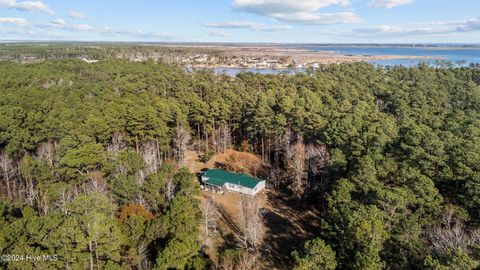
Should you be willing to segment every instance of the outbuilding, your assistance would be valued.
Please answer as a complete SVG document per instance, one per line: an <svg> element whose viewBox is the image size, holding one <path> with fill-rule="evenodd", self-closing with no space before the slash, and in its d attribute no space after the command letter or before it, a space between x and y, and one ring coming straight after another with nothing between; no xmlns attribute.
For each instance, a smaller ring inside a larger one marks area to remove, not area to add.
<svg viewBox="0 0 480 270"><path fill-rule="evenodd" d="M253 196L265 188L265 180L253 177L246 174L240 174L226 171L218 169L210 169L202 173L201 178L202 183L205 185L220 189L223 189Z"/></svg>

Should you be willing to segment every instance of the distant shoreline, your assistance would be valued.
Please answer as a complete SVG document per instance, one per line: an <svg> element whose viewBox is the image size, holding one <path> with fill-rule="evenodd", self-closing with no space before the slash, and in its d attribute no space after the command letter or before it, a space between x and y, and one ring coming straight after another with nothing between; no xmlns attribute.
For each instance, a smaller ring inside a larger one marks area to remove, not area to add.
<svg viewBox="0 0 480 270"><path fill-rule="evenodd" d="M361 62L368 62L374 64L378 62L402 63L439 62L464 62L468 64L479 62L480 45L441 45L357 44L317 44L232 44L210 43L173 43L129 43L134 45L129 45L118 43L51 43L43 42L41 43L13 43L0 45L1 60L13 60L22 63L28 63L52 59L61 59L74 58L90 63L106 59L122 59L135 62L152 60L186 67L199 68L228 69L287 70L313 68L326 64L331 64ZM456 59L454 51L472 49L469 53L460 52ZM451 54L447 52L434 52L438 50L449 50ZM75 54L71 53L72 48L77 50ZM464 55L471 55L471 59Z"/></svg>
<svg viewBox="0 0 480 270"><path fill-rule="evenodd" d="M285 63L281 66L269 65L256 63L248 64L239 64L232 61L231 63L190 63L186 65L195 68L216 68L261 69L269 69L286 70L312 67L312 65L329 64L360 62L383 61L388 60L445 60L441 57L427 56L403 55L351 55L333 51L315 51L298 48L286 48L271 46L253 47L255 46L211 46L201 47L185 46L189 48L215 49L224 56L228 58L236 58L263 59L267 62L272 59L284 58Z"/></svg>

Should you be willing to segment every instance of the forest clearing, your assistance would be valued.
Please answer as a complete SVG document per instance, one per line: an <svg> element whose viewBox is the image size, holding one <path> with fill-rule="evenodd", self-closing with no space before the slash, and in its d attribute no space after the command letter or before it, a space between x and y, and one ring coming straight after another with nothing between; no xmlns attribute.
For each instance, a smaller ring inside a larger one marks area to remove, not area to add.
<svg viewBox="0 0 480 270"><path fill-rule="evenodd" d="M301 248L305 241L314 237L317 232L318 220L315 218L318 213L316 209L307 209L300 207L294 202L290 202L284 198L288 196L277 191L271 190L266 190L257 196L256 200L262 202L261 210L262 220L261 228L263 236L262 242L259 248L260 254L255 260L256 264L260 265L259 269L292 269L293 262L290 257L291 253L295 250ZM216 230L211 233L205 243L207 246L207 254L215 261L220 260L217 254L221 254L225 249L237 247L239 241L237 236L239 219L239 206L244 195L236 193L218 194L208 191L203 191L202 200L210 200L214 202L219 213Z"/></svg>
<svg viewBox="0 0 480 270"><path fill-rule="evenodd" d="M318 219L314 218L319 214L313 206L304 207L293 200L289 201L289 195L283 192L272 189L267 189L252 197L233 192L228 192L220 194L212 190L202 190L201 205L208 204L208 200L212 202L214 209L202 207L202 211L213 211L216 216L216 225L213 231L209 233L207 238L202 240L206 246L206 251L210 258L218 263L218 254L226 249L237 247L241 237L237 234L242 234L238 225L243 222L239 214L242 200L258 200L262 219L258 225L263 238L259 247L260 254L255 260L255 264L259 264L261 269L291 269L293 264L290 256L293 251L301 248L303 243L307 240L313 238L318 231ZM192 171L197 173L206 168L211 169L220 166L237 170L241 168L249 172L253 172L260 169L257 164L261 164L261 158L250 153L240 152L233 149L228 149L221 153L213 155L208 162L201 162L197 153L193 151L187 151L184 165ZM202 223L202 230L205 230L205 224Z"/></svg>

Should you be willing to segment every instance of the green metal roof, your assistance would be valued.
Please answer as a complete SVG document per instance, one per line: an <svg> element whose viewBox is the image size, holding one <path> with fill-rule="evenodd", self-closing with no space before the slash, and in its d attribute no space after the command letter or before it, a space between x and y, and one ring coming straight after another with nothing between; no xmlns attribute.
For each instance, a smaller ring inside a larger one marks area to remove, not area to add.
<svg viewBox="0 0 480 270"><path fill-rule="evenodd" d="M204 176L210 178L206 182L209 184L217 186L222 186L226 183L236 184L253 189L259 182L264 181L260 179L250 176L246 174L239 174L217 169L211 169L204 172Z"/></svg>

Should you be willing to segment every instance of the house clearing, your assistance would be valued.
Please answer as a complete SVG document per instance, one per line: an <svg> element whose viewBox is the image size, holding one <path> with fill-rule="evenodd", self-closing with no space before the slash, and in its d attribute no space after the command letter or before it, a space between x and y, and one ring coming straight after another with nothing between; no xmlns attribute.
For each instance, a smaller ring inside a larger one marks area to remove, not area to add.
<svg viewBox="0 0 480 270"><path fill-rule="evenodd" d="M239 174L217 169L210 169L202 173L201 178L202 182L205 186L209 186L215 189L220 190L224 190L237 192L253 196L265 188L265 181L245 174Z"/></svg>

